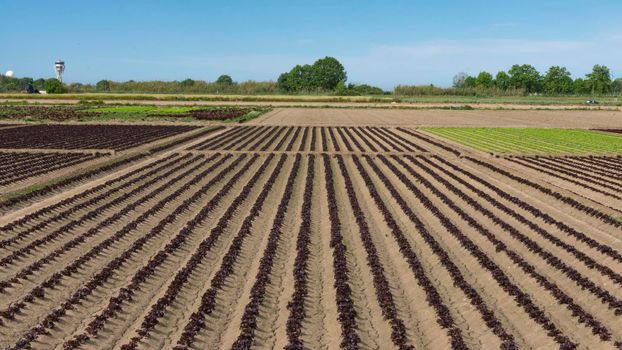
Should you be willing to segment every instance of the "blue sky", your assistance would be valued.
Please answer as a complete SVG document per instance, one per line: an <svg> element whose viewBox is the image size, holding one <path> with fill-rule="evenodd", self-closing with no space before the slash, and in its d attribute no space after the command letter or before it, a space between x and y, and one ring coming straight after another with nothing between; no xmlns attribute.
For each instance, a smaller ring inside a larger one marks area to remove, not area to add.
<svg viewBox="0 0 622 350"><path fill-rule="evenodd" d="M454 74L461 71L474 74L482 70L495 72L516 63L531 63L542 71L555 64L567 66L575 76L584 76L595 63L609 65L614 76L622 77L622 0L563 0L375 1L283 1L279 0L233 1L148 1L144 0L72 1L36 1L0 0L0 71L13 70L17 76L48 77L53 76L53 60L61 57L67 62L66 81L94 82L101 79L124 80L181 80L185 78L214 80L223 72L232 75L235 80L272 80L298 63L312 63L315 59L329 55L338 58L346 67L350 82L367 82L389 89L398 84L421 84L450 85Z"/></svg>

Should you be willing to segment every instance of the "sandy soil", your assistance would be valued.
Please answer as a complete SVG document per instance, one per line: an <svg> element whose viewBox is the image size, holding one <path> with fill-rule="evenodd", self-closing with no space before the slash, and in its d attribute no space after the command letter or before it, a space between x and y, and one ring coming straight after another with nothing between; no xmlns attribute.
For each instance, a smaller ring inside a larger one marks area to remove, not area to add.
<svg viewBox="0 0 622 350"><path fill-rule="evenodd" d="M418 348L448 348L453 340L472 348L500 348L504 332L519 348L555 348L565 339L583 349L610 349L622 340L622 319L612 307L622 300L622 228L593 215L593 210L615 216L620 214L602 194L558 182L531 169L508 165L506 161L463 149L410 128L410 134L397 128L351 128L347 113L339 117L347 127L330 128L304 120L305 128L263 119L264 126L232 127L183 145L0 218L0 285L4 289L0 303L0 348L9 347L22 340L36 349L60 348L82 338L81 349L109 349L135 342L138 349L171 348L187 337L188 329L195 329L191 348L229 348L248 333L254 348L281 348L289 343L290 304L294 290L294 270L309 159L315 157L312 186L307 287L299 337L306 348L337 349L342 340L343 305L349 301L356 313L354 331L362 348L395 348L394 326L387 315L404 324L403 343ZM560 161L559 167L573 165L607 182L597 188L622 188L617 159L584 159ZM463 158L466 154L532 180L591 209L591 213ZM268 241L291 173L294 177L277 241ZM269 266L270 270L260 304L249 305L258 273ZM331 241L330 207L340 220L343 247ZM345 272L350 292L338 305L335 279ZM337 206L329 207L325 173L331 172ZM276 244L274 260L261 259L270 243ZM581 321L587 316L601 323L602 330ZM110 300L119 304L115 312L106 312ZM545 328L556 328L564 338L552 336ZM537 320L527 311L536 309L542 313ZM189 327L199 315L206 321ZM301 155L300 168L295 168L295 155ZM515 297L519 292L530 296L529 300ZM35 338L25 339L30 330L35 330ZM362 215L356 213L352 192ZM336 251L344 248L343 262ZM71 309L54 313L59 306ZM492 316L498 323L486 322ZM101 328L90 327L101 321Z"/></svg>
<svg viewBox="0 0 622 350"><path fill-rule="evenodd" d="M270 125L355 126L369 125L382 126L412 126L463 127L537 127L582 128L622 127L622 111L581 111L571 110L563 111L555 110L545 111L541 110L519 111L477 110L470 111L460 110L415 110L383 109L320 109L285 108L273 110L250 122L254 124Z"/></svg>

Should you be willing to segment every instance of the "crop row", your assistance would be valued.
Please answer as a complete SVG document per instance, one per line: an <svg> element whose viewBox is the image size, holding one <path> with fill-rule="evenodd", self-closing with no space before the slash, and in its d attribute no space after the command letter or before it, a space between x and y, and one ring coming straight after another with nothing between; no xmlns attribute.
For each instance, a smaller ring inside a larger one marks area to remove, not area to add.
<svg viewBox="0 0 622 350"><path fill-rule="evenodd" d="M367 255L367 263L372 274L376 297L382 311L384 318L388 320L392 329L391 338L396 347L400 349L415 349L412 345L408 344L408 338L405 324L398 314L397 308L394 302L389 283L387 278L384 273L384 268L377 251L364 213L360 206L352 181L348 173L342 156L337 156L338 163L345 185L349 201L361 236L361 240Z"/></svg>
<svg viewBox="0 0 622 350"><path fill-rule="evenodd" d="M0 282L0 292L7 287L16 282L18 278L24 278L39 269L45 264L49 264L53 258L55 258L67 251L78 243L83 241L87 238L95 235L102 229L123 218L125 214L134 209L148 199L159 193L154 191L151 195L138 200L118 211L113 215L106 218L93 228L79 236L57 251L40 260L36 263L22 270L17 276L10 280ZM101 213L102 208L97 208L90 211L77 220L72 221L68 224L61 227L47 234L12 252L8 255L0 259L0 266L4 267L11 264L15 261L30 254L38 248L53 242L64 235L68 234L72 228L84 221L93 219ZM150 186L189 165L199 160L199 158L195 158L178 166L159 176L154 178L133 190L122 195L106 205L108 208L118 204L134 195L139 193ZM1 241L5 246L14 243L15 239ZM12 238L23 238L21 234ZM208 159L205 163L211 161L214 157Z"/></svg>
<svg viewBox="0 0 622 350"><path fill-rule="evenodd" d="M13 277L8 280L0 282L0 292L5 288L32 274L40 269L44 266L50 264L56 259L82 244L89 238L96 235L102 229L123 218L126 214L155 197L160 193L189 175L217 158L217 156L213 156L186 170L180 174L119 210L114 214L101 221L98 225L75 237L62 246L21 270ZM167 177L185 166L185 164L177 168L172 169L168 172L152 180L142 188L140 190L144 189L158 181ZM208 174L210 169L208 169L196 175L191 183L195 182ZM51 242L50 236L46 236L44 242ZM141 220L146 220L148 216L142 216Z"/></svg>
<svg viewBox="0 0 622 350"><path fill-rule="evenodd" d="M340 348L348 350L354 350L359 348L360 338L357 332L357 315L352 298L352 293L349 283L348 269L346 256L347 250L341 231L341 221L339 218L333 171L330 162L330 158L327 154L322 154L325 172L325 178L330 224L330 246L333 250L333 269L335 281L334 286L336 293L336 304L338 313L338 317L341 328L341 339Z"/></svg>
<svg viewBox="0 0 622 350"><path fill-rule="evenodd" d="M29 148L65 149L109 149L122 150L195 129L197 126L134 125L33 125L25 127L0 130L0 148L16 148L20 149Z"/></svg>
<svg viewBox="0 0 622 350"><path fill-rule="evenodd" d="M493 172L511 179L519 183L537 190L560 201L561 202L570 206L600 220L605 223L619 228L622 227L622 222L621 222L612 216L601 211L583 204L574 199L525 178L511 173L487 162L468 156L463 158L490 170Z"/></svg>
<svg viewBox="0 0 622 350"><path fill-rule="evenodd" d="M178 158L179 154L172 154L168 156L149 163L125 174L90 188L77 194L55 203L55 204L43 207L28 214L1 227L0 226L0 231L7 231L15 229L17 227L21 227L29 223L34 220L54 212L58 209L76 202L113 185L117 183L122 182L144 171L161 165L167 162L171 164L174 159Z"/></svg>
<svg viewBox="0 0 622 350"><path fill-rule="evenodd" d="M230 244L219 268L210 281L210 288L200 297L201 303L192 314L181 336L177 342L178 348L188 347L193 343L197 334L205 325L205 317L215 309L217 292L222 288L226 280L234 271L234 265L240 254L245 238L250 235L253 222L260 213L269 194L285 164L287 156L282 155L273 172L264 184L262 189L246 217L244 219L240 228ZM226 220L215 227L210 234L199 246L185 267L179 271L174 280L168 287L165 296L159 299L157 303L153 305L149 313L144 319L137 333L124 347L125 350L136 348L141 339L150 333L157 323L158 318L163 314L165 309L171 304L191 273L203 259L223 231L227 223L233 215L235 208L229 208L222 219ZM293 174L297 169L292 169ZM247 185L252 186L252 182Z"/></svg>
<svg viewBox="0 0 622 350"><path fill-rule="evenodd" d="M549 280L543 275L537 272L536 268L525 260L524 257L514 251L467 213L441 191L413 169L401 159L393 158L403 167L454 212L494 246L497 252L504 252L512 262L544 289L548 291L557 301L560 305L564 305L577 318L579 323L583 323L587 327L591 328L593 334L599 335L602 340L607 341L611 339L611 333L601 322L597 320L580 306L554 283ZM508 291L520 301L521 305L531 316L536 314L535 320L543 326L562 346L570 341L561 333L543 311L539 309L527 294L521 291L519 287L513 284L505 274L478 245L460 231L454 224L447 220L440 219L449 231L479 261L482 266L490 270L496 280ZM561 268L562 263L558 260L548 264ZM467 196L461 195L461 199L468 201ZM447 217L438 210L439 217ZM438 174L433 178L438 179Z"/></svg>
<svg viewBox="0 0 622 350"><path fill-rule="evenodd" d="M406 236L399 226L378 192L370 176L363 166L358 157L354 156L353 159L359 173L363 179L368 190L385 221L389 227L394 238L399 247L400 252L408 263L414 276L417 280L419 286L423 288L426 294L426 300L431 307L435 310L437 317L437 323L443 328L447 330L448 335L451 339L451 345L453 349L463 349L467 348L463 338L461 330L457 327L448 307L445 304L436 288L426 273L419 259L413 250L411 245ZM381 171L377 175L384 182L388 183L388 179Z"/></svg>
<svg viewBox="0 0 622 350"><path fill-rule="evenodd" d="M81 256L59 273L56 273L50 278L32 290L40 290L43 288L51 288L60 283L63 275L69 276L77 271L83 265L95 257L100 253L125 236L134 228L151 216L159 212L173 197L169 196L167 202L161 201L146 212L126 225L113 236L94 246L86 253ZM0 286L4 289L20 279L24 278L44 265L51 263L53 259L67 252L88 237L96 234L101 228L106 227L109 221L115 221L120 219L130 211L133 207L128 207L123 210L118 211L115 215L102 222L97 226L75 239L70 241L57 250L27 267L10 280L6 281L2 281ZM25 301L32 300L28 293L24 299L20 302L14 303L4 310L0 311L0 315L8 319L12 319L14 314L26 306ZM201 174L203 176L222 164L225 157ZM155 193L138 201L138 205L150 199L159 193ZM181 192L185 190L194 183L190 182L180 187ZM41 245L50 242L52 240L46 238L39 240ZM14 259L27 253L11 255L8 257ZM201 180L201 176L196 176L193 181L196 182Z"/></svg>
<svg viewBox="0 0 622 350"><path fill-rule="evenodd" d="M614 165L602 165L595 162L596 158L583 159L576 157L557 157L553 158L545 157L540 157L540 160L547 161L552 161L556 163L556 165L561 166L565 169L580 169L580 170L595 174L601 177L606 181L611 181L613 182L622 180L622 172L621 174L622 167L617 167Z"/></svg>
<svg viewBox="0 0 622 350"><path fill-rule="evenodd" d="M622 157L591 156L578 156L576 157L572 157L572 161L573 160L579 161L596 167L596 169L602 169L613 172L619 173L619 171L622 171Z"/></svg>
<svg viewBox="0 0 622 350"><path fill-rule="evenodd" d="M491 275L501 288L513 298L519 307L522 307L532 320L541 325L544 330L557 342L565 348L575 348L575 344L557 328L544 311L539 308L528 294L522 291L489 256L474 242L469 238L437 207L412 182L409 177L401 171L384 156L378 157L401 181L433 215L437 217L443 226L460 244L466 250L477 260L481 267L489 271ZM409 174L427 187L453 210L459 213L460 217L477 228L479 232L495 243L497 248L503 250L504 245L490 233L443 194L434 190L425 179L418 174L399 158L394 158L403 167L408 170ZM524 260L519 256L514 256L514 262L526 268ZM531 274L537 274L532 267Z"/></svg>
<svg viewBox="0 0 622 350"><path fill-rule="evenodd" d="M618 137L588 130L572 129L535 128L450 128L424 128L423 130L485 152L515 154L541 154L545 155L558 154L608 154L619 153L622 148L622 139Z"/></svg>
<svg viewBox="0 0 622 350"><path fill-rule="evenodd" d="M315 173L315 156L310 154L308 162L306 178L301 215L302 219L298 232L296 243L296 256L293 267L294 287L294 291L288 304L289 316L287 322L287 331L288 343L285 350L302 350L304 347L301 339L302 331L302 323L306 315L305 308L305 301L308 294L308 263L310 255L311 233L311 217L313 188L313 184Z"/></svg>
<svg viewBox="0 0 622 350"><path fill-rule="evenodd" d="M408 139L410 131L406 130L406 135L390 128L370 127L291 127L269 126L243 126L245 127L234 128L212 139L205 140L190 147L191 150L224 150L247 151L259 150L264 151L281 151L286 143L292 144L292 148L288 147L284 150L291 151L295 142L299 151L322 152L341 151L341 144L345 145L349 152L355 152L351 145L356 147L357 152L427 152L427 150L419 144ZM419 141L445 146L417 133L412 135ZM299 136L301 130L303 136ZM327 138L330 134L330 142Z"/></svg>
<svg viewBox="0 0 622 350"><path fill-rule="evenodd" d="M457 156L460 156L460 152L454 148L451 147L446 145L418 132L413 131L405 128L397 128L397 130L401 131L420 140L431 144L444 150Z"/></svg>
<svg viewBox="0 0 622 350"><path fill-rule="evenodd" d="M233 344L231 349L249 349L253 345L254 333L257 327L257 318L259 313L259 309L264 299L267 286L270 282L270 277L279 245L286 214L294 191L294 184L299 171L302 155L296 154L293 168L289 176L273 222L273 224L268 235L268 242L261 258L255 280L250 292L250 299L245 308L241 321L239 336Z"/></svg>
<svg viewBox="0 0 622 350"><path fill-rule="evenodd" d="M367 156L366 161L396 201L401 209L408 218L416 227L416 231L423 239L445 268L452 278L454 285L460 289L467 296L471 303L478 311L482 319L485 323L502 341L503 349L514 349L515 345L513 336L507 332L494 312L475 288L468 283L460 270L455 264L449 254L434 237L420 218L413 211L400 193L375 163ZM442 316L442 324L447 327L451 325L450 321L451 317L443 307L442 302L438 296L432 299L433 306ZM388 166L395 175L403 181L407 181L407 177L391 164L387 163ZM423 271L416 263L416 257L414 253L408 253L409 262L423 275ZM437 294L432 291L433 286L424 278L422 282L428 294ZM452 335L452 345L456 344L458 346L461 344L458 337L458 333ZM400 247L408 247L407 243L404 239L400 239ZM405 182L412 192L414 188L411 183ZM422 193L415 191L415 193L420 195L424 198ZM405 252L410 251L403 248Z"/></svg>
<svg viewBox="0 0 622 350"><path fill-rule="evenodd" d="M174 141L155 147L150 149L150 152L154 153L161 152L182 144L193 140L198 138L203 137L218 131L224 129L224 126L214 126L216 127L211 127L197 133L184 137L179 138Z"/></svg>
<svg viewBox="0 0 622 350"><path fill-rule="evenodd" d="M249 127L238 127L236 128L230 128L220 134L197 143L187 148L190 150L197 149L209 149L212 145L225 139L229 137L233 137L236 134L240 133Z"/></svg>
<svg viewBox="0 0 622 350"><path fill-rule="evenodd" d="M0 202L0 209L12 209L23 205L36 199L41 198L55 192L69 187L84 181L98 176L139 160L147 156L144 154L139 154L137 155L121 159L108 164L106 164L91 170L66 178L37 190L32 191L27 193L12 197Z"/></svg>
<svg viewBox="0 0 622 350"><path fill-rule="evenodd" d="M30 161L21 159L25 153L12 153L8 159L1 161L9 166L0 167L0 186L12 185L20 181L56 171L57 170L70 167L78 164L87 162L105 156L102 154L58 153L43 157Z"/></svg>
<svg viewBox="0 0 622 350"><path fill-rule="evenodd" d="M529 251L541 257L548 265L560 271L577 284L581 289L589 291L614 310L617 315L622 315L622 301L618 299L550 252L544 249L536 242L522 233L509 223L501 219L491 211L485 208L472 198L444 179L413 157L406 157L413 163L440 182L444 187L456 195L477 211L491 220L518 241L527 247ZM597 262L570 244L566 243L507 207L496 201L490 196L485 197L494 205L495 209L505 212L525 224L542 237L573 255L588 267L595 269L604 275L610 278L617 284L622 284L622 276L611 269ZM507 253L514 254L512 251Z"/></svg>
<svg viewBox="0 0 622 350"><path fill-rule="evenodd" d="M505 199L524 210L528 212L533 216L541 219L545 222L555 226L559 230L605 255L606 255L618 262L622 262L622 254L612 247L599 242L587 234L580 232L564 223L554 218L537 208L517 197L513 196L486 180L472 173L441 158L435 156L434 158L452 169L485 186L494 192L500 197ZM442 168L428 159L422 159L446 174L488 201L497 205L500 209L516 218L536 231L541 231L542 229L535 228L533 225L516 213L512 213L503 206L498 203L494 198L482 191L476 188L468 182L460 178L453 173ZM561 245L561 243L553 243L557 245ZM591 265L593 263L587 262Z"/></svg>
<svg viewBox="0 0 622 350"><path fill-rule="evenodd" d="M618 193L622 192L622 188L613 185L592 174L587 173L576 168L572 170L567 170L558 166L545 162L541 161L536 157L530 158L520 157L522 158L513 157L505 159L525 167L536 170L539 172L561 179L587 189L594 192L600 193L622 201L622 197L612 192ZM599 186L608 190L605 190L594 186Z"/></svg>
<svg viewBox="0 0 622 350"><path fill-rule="evenodd" d="M21 349L28 348L32 342L40 335L48 333L47 329L52 328L67 312L89 296L98 288L104 285L113 275L114 271L118 269L153 239L162 233L164 229L193 204L198 202L205 193L242 162L245 157L241 155L222 170L211 180L195 192L173 211L163 219L151 230L136 240L124 251L110 262L67 299L45 316L41 322L30 330L20 338L13 349ZM89 260L137 228L138 224L159 212L169 203L191 187L192 182L180 187L171 194L152 207L136 219L129 223L112 236L94 247L75 261L32 290L29 294L43 289L52 288L60 283L63 276L71 276L85 261ZM232 156L228 155L223 157L209 168L207 172L213 172ZM201 181L205 176L198 176L193 179L195 183ZM249 169L244 167L239 173L240 174Z"/></svg>
<svg viewBox="0 0 622 350"><path fill-rule="evenodd" d="M118 312L122 311L124 302L132 301L143 283L156 272L157 268L167 261L165 260L182 247L190 235L194 232L196 227L203 222L229 192L250 167L259 157L255 156L225 183L221 188L199 212L171 239L165 247L161 249L143 266L136 272L127 286L121 288L116 296L110 298L106 308L102 311L87 325L86 330L69 341L65 343L65 349L72 349L78 347L92 336L97 335L109 319L116 316ZM254 181L246 185L242 191L234 201L226 215L227 219L221 219L220 224L231 218L235 210L249 194L251 188L268 166L272 157L269 156L253 177ZM183 274L178 274L172 285L178 286L180 276L185 276L190 272L188 268L196 259L194 254L184 269L180 270ZM207 185L213 186L220 176L218 176ZM169 285L167 296L171 295L170 289L174 288ZM217 238L212 231L212 242ZM218 225L219 230L224 226Z"/></svg>
<svg viewBox="0 0 622 350"><path fill-rule="evenodd" d="M78 204L69 207L48 217L44 220L21 231L9 238L4 239L0 241L0 248L6 248L28 237L34 233L39 232L54 223L63 221L83 209L88 208L93 205L99 205L80 219L72 220L54 232L64 233L82 224L84 220L91 218L103 211L121 201L116 200L119 198L129 198L128 193L124 193L119 197L111 202L102 203L105 199L119 193L120 191L149 178L177 162L187 160L190 156L183 156L165 164L131 179L115 187L107 189L102 193ZM0 260L0 266L4 266L2 260ZM9 228L14 229L15 225Z"/></svg>

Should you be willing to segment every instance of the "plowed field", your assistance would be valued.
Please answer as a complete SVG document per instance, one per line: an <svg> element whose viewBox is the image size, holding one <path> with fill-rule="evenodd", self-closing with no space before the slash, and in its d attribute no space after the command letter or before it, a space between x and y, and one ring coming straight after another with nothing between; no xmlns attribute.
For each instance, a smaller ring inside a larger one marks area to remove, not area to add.
<svg viewBox="0 0 622 350"><path fill-rule="evenodd" d="M0 220L0 347L14 349L217 349L277 348L282 349L509 349L552 348L611 349L622 346L622 214L610 201L622 198L621 160L616 157L513 157L499 159L409 127L245 126L227 128L176 144L173 148L135 161L131 166L87 182L55 196L6 213ZM553 184L555 174L581 182L581 193ZM536 172L547 180L529 176Z"/></svg>

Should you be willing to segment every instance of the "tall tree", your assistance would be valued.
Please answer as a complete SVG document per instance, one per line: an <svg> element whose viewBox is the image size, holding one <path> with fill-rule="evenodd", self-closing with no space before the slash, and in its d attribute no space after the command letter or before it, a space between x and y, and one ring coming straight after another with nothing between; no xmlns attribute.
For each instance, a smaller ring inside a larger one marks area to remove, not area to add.
<svg viewBox="0 0 622 350"><path fill-rule="evenodd" d="M336 59L332 57L327 57L317 60L312 66L312 87L327 90L334 90L337 86L339 82L345 82L347 79L347 74L343 65Z"/></svg>
<svg viewBox="0 0 622 350"><path fill-rule="evenodd" d="M516 65L512 66L508 72L510 76L510 80L512 88L523 89L529 93L533 93L542 92L541 88L542 86L541 82L542 78L540 74L534 66L526 64L521 65Z"/></svg>
<svg viewBox="0 0 622 350"><path fill-rule="evenodd" d="M600 93L600 94L609 92L611 89L611 76L609 68L603 65L594 65L592 73L586 74L586 83L588 87L592 93Z"/></svg>
<svg viewBox="0 0 622 350"><path fill-rule="evenodd" d="M570 72L564 67L557 66L553 66L549 68L549 69L543 79L544 92L548 94L564 94L569 93L573 91L573 81Z"/></svg>
<svg viewBox="0 0 622 350"><path fill-rule="evenodd" d="M224 85L233 85L234 83L232 78L228 75L220 75L216 81L217 84Z"/></svg>
<svg viewBox="0 0 622 350"><path fill-rule="evenodd" d="M106 80L101 80L96 83L96 91L101 92L108 92L111 90L110 81Z"/></svg>
<svg viewBox="0 0 622 350"><path fill-rule="evenodd" d="M290 87L288 83L288 78L289 74L287 73L283 73L278 77L277 82L277 86L280 92L289 92L291 91Z"/></svg>
<svg viewBox="0 0 622 350"><path fill-rule="evenodd" d="M476 78L471 76L469 76L465 79L464 86L466 88L472 88L476 86Z"/></svg>
<svg viewBox="0 0 622 350"><path fill-rule="evenodd" d="M586 82L583 78L578 78L574 80L573 85L573 92L576 94L586 94L590 92L590 90L587 83Z"/></svg>
<svg viewBox="0 0 622 350"><path fill-rule="evenodd" d="M488 72L483 71L481 72L480 72L476 79L476 87L488 89L488 88L492 88L493 84L494 83L492 74Z"/></svg>
<svg viewBox="0 0 622 350"><path fill-rule="evenodd" d="M288 74L287 83L291 91L296 92L304 91L308 91L313 89L312 82L312 69L310 65L306 65L302 66L297 64Z"/></svg>
<svg viewBox="0 0 622 350"><path fill-rule="evenodd" d="M503 90L507 90L510 88L511 84L510 76L504 71L499 71L496 76L495 80L495 84L498 89Z"/></svg>

